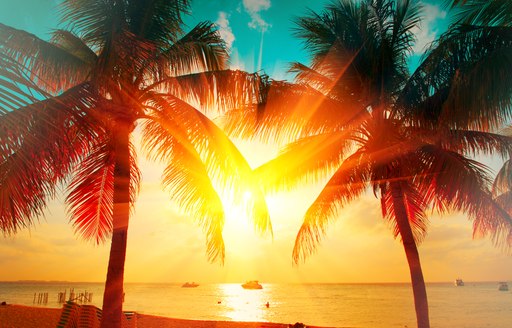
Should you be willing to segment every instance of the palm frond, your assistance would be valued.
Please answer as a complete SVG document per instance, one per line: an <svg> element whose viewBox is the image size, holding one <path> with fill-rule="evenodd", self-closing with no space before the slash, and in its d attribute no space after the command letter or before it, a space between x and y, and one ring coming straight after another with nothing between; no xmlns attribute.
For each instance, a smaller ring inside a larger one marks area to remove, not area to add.
<svg viewBox="0 0 512 328"><path fill-rule="evenodd" d="M41 216L48 200L54 197L56 188L70 173L73 167L89 149L91 140L98 136L101 127L92 128L92 125L87 124L88 119L81 110L92 105L91 100L86 97L87 91L81 88L75 88L58 97L34 103L16 110L2 114L0 122L0 163L1 167L0 188L0 219L3 231L8 234L14 233L20 228L31 224L33 220Z"/></svg>
<svg viewBox="0 0 512 328"><path fill-rule="evenodd" d="M329 93L335 83L331 78L299 62L295 62L290 65L289 72L295 74L295 81L302 84L306 84L316 89L325 94Z"/></svg>
<svg viewBox="0 0 512 328"><path fill-rule="evenodd" d="M499 128L512 117L511 107L512 101L512 78L509 71L502 68L512 65L512 29L504 27L483 27L462 25L452 29L440 38L415 72L404 89L398 102L407 108L407 115L422 116L421 110L425 108L424 103L429 102L437 107L429 110L430 115L435 114L434 119L458 128L465 127L488 130Z"/></svg>
<svg viewBox="0 0 512 328"><path fill-rule="evenodd" d="M163 92L198 106L198 107L207 111L215 110L222 113L227 109L240 108L251 104L263 102L261 98L265 95L265 90L269 84L269 78L265 75L251 74L236 70L223 70L190 74L165 78L148 86L144 90L147 94L143 101L152 97L151 91L156 92Z"/></svg>
<svg viewBox="0 0 512 328"><path fill-rule="evenodd" d="M113 35L117 34L126 22L125 9L125 1L104 0L106 1L85 0L63 1L59 8L60 22L66 25L69 30L78 31L82 36L85 42L95 48L102 48L112 41Z"/></svg>
<svg viewBox="0 0 512 328"><path fill-rule="evenodd" d="M339 101L326 96L314 89L307 86L283 82L273 81L269 86L260 104L229 111L223 118L223 128L232 136L247 138L257 138L266 142L279 142L292 140L319 133L330 133L346 129L353 125L357 125L367 114L366 107L359 103Z"/></svg>
<svg viewBox="0 0 512 328"><path fill-rule="evenodd" d="M364 161L364 154L357 152L345 160L328 182L314 202L307 211L302 225L298 233L296 238L292 256L295 263L303 262L306 258L314 252L326 231L327 225L337 217L338 210L354 199L362 195L368 184L369 176L368 166L358 164Z"/></svg>
<svg viewBox="0 0 512 328"><path fill-rule="evenodd" d="M45 98L46 93L40 89L37 85L32 82L29 77L25 74L23 66L19 63L0 51L0 114L7 113Z"/></svg>
<svg viewBox="0 0 512 328"><path fill-rule="evenodd" d="M99 244L109 240L112 233L113 225L114 187L115 155L112 144L108 138L98 140L91 150L81 162L79 167L73 173L73 178L68 186L69 191L66 200L71 221L75 229L75 233L85 239ZM130 204L132 209L134 208L135 200L139 190L141 176L136 163L135 150L132 144L130 150Z"/></svg>
<svg viewBox="0 0 512 328"><path fill-rule="evenodd" d="M171 46L158 55L156 62L162 71L159 80L169 76L172 77L196 72L225 70L227 68L228 54L225 47L225 44L216 28L214 24L210 22L202 22L197 25L190 31Z"/></svg>
<svg viewBox="0 0 512 328"><path fill-rule="evenodd" d="M508 159L502 166L496 176L493 185L492 189L492 193L496 198L503 194L507 193L511 193L512 189L512 160Z"/></svg>
<svg viewBox="0 0 512 328"><path fill-rule="evenodd" d="M456 9L455 21L459 23L465 23L477 25L493 25L512 26L512 4L507 0L446 0L445 3L453 9Z"/></svg>
<svg viewBox="0 0 512 328"><path fill-rule="evenodd" d="M74 86L83 81L87 75L91 73L91 63L93 59L90 51L86 57L83 55L85 45L74 40L73 46L79 45L79 49L69 49L71 39L70 34L66 34L67 39L67 43L63 41L63 33L52 42L48 42L41 39L32 34L1 24L0 25L0 39L3 40L0 46L0 50L16 61L23 65L24 71L33 82L43 89L51 93L57 93Z"/></svg>
<svg viewBox="0 0 512 328"><path fill-rule="evenodd" d="M248 163L228 137L212 122L204 115L188 104L172 97L164 96L159 101L158 106L161 110L156 114L157 119L163 127L163 130L154 130L160 133L166 132L171 134L169 142L165 142L168 138L159 137L159 141L146 139L150 141L149 149L156 150L160 158L169 161L165 157L172 153L173 142L171 138L175 138L191 152L196 153L204 163L210 177L221 185L221 189L231 192L231 196L235 199L247 192L251 192L251 213L251 217L257 229L263 232L272 230L266 205L262 194L252 175L252 170ZM159 100L155 96L153 100Z"/></svg>
<svg viewBox="0 0 512 328"><path fill-rule="evenodd" d="M460 152L461 153L475 156L478 155L499 155L503 158L507 158L512 152L512 137L493 133L469 130L450 130L446 136L440 140L441 146L445 148Z"/></svg>
<svg viewBox="0 0 512 328"><path fill-rule="evenodd" d="M413 42L415 41L414 30L420 23L422 17L421 13L423 8L421 3L409 0L402 0L397 2L395 14L393 18L392 39L391 43L393 48L394 53L403 55L397 60L397 64L403 67L406 63L406 55L412 51Z"/></svg>
<svg viewBox="0 0 512 328"><path fill-rule="evenodd" d="M489 235L493 242L497 245L505 245L512 226L512 220L508 213L493 199L490 191L491 181L487 167L479 162L466 158L458 153L432 146L425 146L421 150L424 161L427 166L419 184L424 188L425 202L433 204L433 209L443 213L449 210L461 211L468 214L473 221L473 232L475 236Z"/></svg>
<svg viewBox="0 0 512 328"><path fill-rule="evenodd" d="M91 66L96 62L97 58L97 54L77 35L70 31L59 29L52 32L51 43L66 51L70 54L82 60L86 66Z"/></svg>
<svg viewBox="0 0 512 328"><path fill-rule="evenodd" d="M183 15L189 13L190 0L154 0L150 2L143 0L136 0L134 1L129 1L126 10L126 22L129 26L130 31L141 38L157 43L163 47L167 44L176 42L178 37L182 33Z"/></svg>
<svg viewBox="0 0 512 328"><path fill-rule="evenodd" d="M113 222L114 171L114 155L107 142L96 146L81 163L77 170L74 177L69 186L70 191L66 199L68 205L68 209L76 234L80 235L87 240L92 240L98 244L108 240L112 232Z"/></svg>
<svg viewBox="0 0 512 328"><path fill-rule="evenodd" d="M333 133L320 134L303 138L286 146L281 152L279 156L267 162L261 166L255 169L255 174L258 178L258 183L264 190L273 191L285 189L289 190L304 182L316 181L340 166L351 143L346 132L335 132Z"/></svg>
<svg viewBox="0 0 512 328"><path fill-rule="evenodd" d="M144 144L149 146L150 151L155 152L168 163L163 175L163 184L170 193L172 199L188 214L197 220L202 225L207 237L207 254L210 261L219 260L223 262L225 254L222 232L225 219L221 200L211 181L207 168L193 144L189 141L185 130L170 119L164 117L165 113L161 113L160 119L146 120L143 132Z"/></svg>

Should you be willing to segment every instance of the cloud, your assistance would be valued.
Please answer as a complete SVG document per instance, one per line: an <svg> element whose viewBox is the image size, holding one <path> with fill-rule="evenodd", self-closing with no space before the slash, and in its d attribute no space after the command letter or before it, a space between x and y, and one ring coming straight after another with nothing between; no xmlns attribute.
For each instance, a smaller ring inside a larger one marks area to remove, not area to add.
<svg viewBox="0 0 512 328"><path fill-rule="evenodd" d="M423 19L418 27L414 28L413 32L417 39L417 40L413 49L413 53L422 53L431 42L434 41L437 36L438 31L436 28L436 24L438 20L442 20L446 18L447 12L443 10L437 5L423 3Z"/></svg>
<svg viewBox="0 0 512 328"><path fill-rule="evenodd" d="M271 25L268 23L261 17L260 12L263 10L267 10L270 8L271 4L270 0L243 0L243 5L244 9L250 16L252 20L248 24L249 28L257 29L262 31L266 31Z"/></svg>
<svg viewBox="0 0 512 328"><path fill-rule="evenodd" d="M229 15L222 11L220 11L216 23L219 27L219 32L221 36L226 43L229 52L231 49L232 45L235 40L235 37L229 24L229 20L228 19Z"/></svg>

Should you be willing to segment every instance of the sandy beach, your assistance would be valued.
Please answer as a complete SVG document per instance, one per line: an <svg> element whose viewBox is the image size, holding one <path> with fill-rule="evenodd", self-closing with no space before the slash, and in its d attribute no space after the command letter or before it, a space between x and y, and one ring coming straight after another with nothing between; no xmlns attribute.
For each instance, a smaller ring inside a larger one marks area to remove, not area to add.
<svg viewBox="0 0 512 328"><path fill-rule="evenodd" d="M60 318L61 309L36 307L17 305L5 305L0 307L0 328L55 328ZM218 321L194 320L178 319L142 314L136 314L137 318L137 327L144 328L226 328L289 328L288 324L279 323L257 322Z"/></svg>

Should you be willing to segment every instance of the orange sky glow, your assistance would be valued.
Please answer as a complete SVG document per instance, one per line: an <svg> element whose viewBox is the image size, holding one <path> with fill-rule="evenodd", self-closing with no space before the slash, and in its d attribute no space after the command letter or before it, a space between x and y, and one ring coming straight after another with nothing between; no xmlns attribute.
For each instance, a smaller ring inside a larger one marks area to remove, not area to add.
<svg viewBox="0 0 512 328"><path fill-rule="evenodd" d="M160 181L163 166L146 161L141 153L139 159L143 175L143 183L130 224L125 275L126 282L240 282L252 279L269 282L408 282L409 274L402 246L398 240L394 240L391 232L382 218L378 202L371 193L342 210L337 220L329 226L327 233L316 254L310 256L306 262L297 266L292 265L291 253L295 237L305 211L321 189L322 183L306 185L295 190L266 196L273 227L273 234L260 235L246 218L243 209L235 206L226 206L227 217L224 235L226 246L226 258L224 267L217 263L209 263L205 254L205 237L199 226L190 218L181 213L162 189ZM2 267L10 269L0 271L0 280L38 280L103 281L106 273L109 245L92 245L81 240L73 234L73 229L67 220L62 199L50 204L45 220L13 237L4 237L0 247ZM428 236L419 249L426 282L450 281L460 276L467 281L511 280L510 271L511 258L487 239L472 239L472 224L462 213L443 217L432 215ZM245 141L237 143L252 165L257 166L277 154L277 146Z"/></svg>

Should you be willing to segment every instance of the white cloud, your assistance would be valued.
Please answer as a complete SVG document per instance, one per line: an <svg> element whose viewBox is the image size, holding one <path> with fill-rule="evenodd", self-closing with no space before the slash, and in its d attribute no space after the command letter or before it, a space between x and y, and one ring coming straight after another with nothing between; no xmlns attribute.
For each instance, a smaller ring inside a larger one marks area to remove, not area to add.
<svg viewBox="0 0 512 328"><path fill-rule="evenodd" d="M416 28L413 31L417 39L414 47L413 48L413 53L422 53L431 42L435 40L438 32L436 28L436 24L437 20L445 19L447 15L447 11L440 9L440 6L429 4L423 3L423 18L420 25Z"/></svg>
<svg viewBox="0 0 512 328"><path fill-rule="evenodd" d="M270 0L243 0L243 5L245 10L250 16L252 20L248 24L248 26L254 29L258 29L262 31L266 31L271 25L268 23L261 17L260 12L264 10L268 10L270 8L271 4Z"/></svg>
<svg viewBox="0 0 512 328"><path fill-rule="evenodd" d="M262 10L266 10L270 8L271 4L270 5L270 0L243 0L244 8L249 12L258 12Z"/></svg>
<svg viewBox="0 0 512 328"><path fill-rule="evenodd" d="M235 37L229 24L228 16L229 15L224 12L220 11L216 23L219 27L219 32L221 36L226 43L228 49L230 52L233 42L235 41Z"/></svg>

